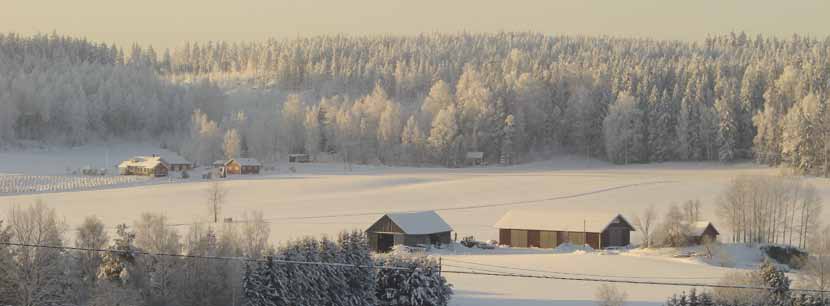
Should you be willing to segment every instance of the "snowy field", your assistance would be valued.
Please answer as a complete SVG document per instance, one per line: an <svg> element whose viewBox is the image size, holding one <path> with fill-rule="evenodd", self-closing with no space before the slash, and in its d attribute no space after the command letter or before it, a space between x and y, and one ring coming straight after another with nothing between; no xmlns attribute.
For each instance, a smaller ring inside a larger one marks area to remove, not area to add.
<svg viewBox="0 0 830 306"><path fill-rule="evenodd" d="M301 164L295 166L296 172L287 171L287 165L279 165L278 171L266 175L231 178L224 184L230 192L222 215L239 219L246 210L262 210L272 229L272 239L275 243L308 235L333 235L344 229L365 229L384 212L435 210L458 232L458 237L473 235L479 240L498 239L498 232L492 226L508 209L519 207L544 207L580 211L617 211L629 215L652 204L661 207L691 199L700 199L704 205L703 217L715 220L714 199L730 179L739 174L776 174L778 170L748 164L723 165L716 163L673 163L620 166L574 157L559 157L549 161L510 167L453 169L356 166L346 172L342 164ZM137 184L128 188L106 188L101 190L0 196L0 216L11 203L30 203L40 198L56 209L70 227L78 225L85 216L96 215L112 226L121 223L131 223L143 212L162 212L185 234L186 224L207 219L205 204L206 181L195 179L174 184ZM499 250L470 253L444 252L445 264L469 268L473 266L452 260L491 265L573 273L674 278L708 278L698 280L712 282L729 269L690 260L639 252L616 255L593 253L555 254L546 250ZM514 279L448 274L448 278L455 286L454 305L591 305L596 284L555 280ZM20 175L60 175L66 167L81 168L107 156L101 146L64 151L0 153L0 157L7 161L0 168L0 173ZM669 295L688 288L623 285L634 305L660 305ZM121 156L154 153L152 146L136 146L133 151L109 149L110 164L114 164ZM830 200L830 180L810 178L826 201ZM476 266L480 269L506 271L500 268ZM822 217L828 221L830 209L825 209Z"/></svg>

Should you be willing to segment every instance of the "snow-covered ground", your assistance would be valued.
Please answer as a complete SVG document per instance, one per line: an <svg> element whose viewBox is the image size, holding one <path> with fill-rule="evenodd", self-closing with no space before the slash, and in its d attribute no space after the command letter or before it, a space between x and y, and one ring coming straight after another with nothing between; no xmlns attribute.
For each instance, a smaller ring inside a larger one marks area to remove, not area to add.
<svg viewBox="0 0 830 306"><path fill-rule="evenodd" d="M229 192L223 216L239 219L246 210L261 210L271 223L273 241L277 242L309 235L333 235L344 229L365 229L384 212L436 210L461 237L472 235L480 240L499 239L494 224L507 210L518 207L545 207L584 211L617 211L629 215L653 204L661 208L690 199L700 199L704 205L703 217L715 220L714 200L727 181L739 174L774 174L779 171L747 163L730 165L714 163L671 163L619 166L577 157L556 157L549 161L506 167L454 169L369 166L355 166L347 172L341 164L294 164L296 172L288 171L288 164L278 165L277 171L257 176L239 176L225 181ZM77 226L86 215L97 215L110 226L135 221L142 212L162 212L183 232L187 231L186 224L206 219L205 192L208 184L201 179L180 180L173 184L138 184L125 188L113 188L85 191L0 196L0 218L11 203L30 203L42 199L64 217L70 227ZM668 277L718 277L730 269L690 259L677 259L667 255L631 251L620 255L602 255L598 253L557 254L535 250L493 250L466 254L444 254L448 265L453 259L490 265L499 265L573 273ZM553 305L590 305L596 284L555 280L511 279L447 274L456 289L453 305ZM94 146L65 150L0 153L0 173L24 175L61 175L66 169L115 164L120 158L158 152L155 146L137 145L133 150L114 149L122 146ZM623 285L634 305L659 305L671 294L688 288ZM830 200L830 179L811 178L825 201ZM822 216L830 218L830 209L825 209Z"/></svg>

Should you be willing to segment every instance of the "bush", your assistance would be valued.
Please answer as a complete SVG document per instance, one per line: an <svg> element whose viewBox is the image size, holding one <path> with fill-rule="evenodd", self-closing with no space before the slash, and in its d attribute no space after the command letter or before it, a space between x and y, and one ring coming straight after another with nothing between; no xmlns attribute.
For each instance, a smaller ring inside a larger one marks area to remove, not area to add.
<svg viewBox="0 0 830 306"><path fill-rule="evenodd" d="M801 269L805 264L809 257L808 253L792 246L785 246L769 245L761 247L761 250L770 258L781 264L787 265L789 267L795 269Z"/></svg>

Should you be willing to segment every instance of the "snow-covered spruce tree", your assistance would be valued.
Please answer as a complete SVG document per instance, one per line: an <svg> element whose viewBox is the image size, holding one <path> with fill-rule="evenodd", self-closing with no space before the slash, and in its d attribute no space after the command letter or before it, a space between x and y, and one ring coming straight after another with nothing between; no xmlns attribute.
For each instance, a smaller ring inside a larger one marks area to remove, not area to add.
<svg viewBox="0 0 830 306"><path fill-rule="evenodd" d="M377 265L411 268L407 270L391 269L378 269L376 294L379 305L420 306L443 306L448 305L452 292L451 286L439 272L438 263L430 257L406 254L389 254L378 257Z"/></svg>
<svg viewBox="0 0 830 306"><path fill-rule="evenodd" d="M269 261L268 263L257 262L253 263L250 262L245 265L245 270L242 281L242 293L245 306L273 306L277 305L274 301L276 295L275 291L270 282L271 266L274 263Z"/></svg>
<svg viewBox="0 0 830 306"><path fill-rule="evenodd" d="M116 235L108 249L116 250L120 252L105 252L102 257L101 264L98 270L98 282L89 305L96 306L119 305L128 306L135 306L144 305L144 300L141 295L144 278L144 273L137 264L135 256L140 250L134 246L135 234L129 230L125 224L116 226Z"/></svg>
<svg viewBox="0 0 830 306"><path fill-rule="evenodd" d="M783 271L779 269L769 261L765 261L756 273L758 273L759 277L770 290L770 294L768 303L771 305L786 305L786 303L790 301L790 281Z"/></svg>
<svg viewBox="0 0 830 306"><path fill-rule="evenodd" d="M368 239L364 233L360 231L352 231L350 232L341 232L338 238L337 243L339 247L339 257L346 263L358 266L346 272L345 279L348 294L345 295L346 299L344 305L352 306L369 305L376 305L377 302L375 294L377 286L377 276L374 269L370 267L375 265L372 255L369 248Z"/></svg>

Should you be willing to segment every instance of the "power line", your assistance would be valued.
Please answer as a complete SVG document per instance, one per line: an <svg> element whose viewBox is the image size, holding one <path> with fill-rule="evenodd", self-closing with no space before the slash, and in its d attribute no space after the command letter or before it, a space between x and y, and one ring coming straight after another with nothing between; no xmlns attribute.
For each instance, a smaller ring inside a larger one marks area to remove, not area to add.
<svg viewBox="0 0 830 306"><path fill-rule="evenodd" d="M220 260L227 261L260 262L266 263L270 260L272 262L284 264L314 265L321 266L329 266L370 269L399 270L411 270L411 268L405 267L400 267L376 265L360 265L341 263L322 262L289 260L273 258L267 259L258 259L243 257L230 257L216 256L194 255L166 253L156 253L134 250L131 251L123 250L87 248L60 246L55 246L4 242L0 242L0 245L24 247L54 249L60 250L81 251L90 252L111 253L130 254L134 256L140 255L192 259Z"/></svg>
<svg viewBox="0 0 830 306"><path fill-rule="evenodd" d="M566 195L538 199L480 204L455 207L434 208L430 210L437 211L446 211L465 210L486 208L512 206L533 204L541 202L552 201L575 198L627 188L640 186L671 183L678 182L670 180L663 180L659 181L654 181L637 183L614 186L601 189ZM391 213L387 211L380 211L376 212L355 213L347 214L337 214L310 216L267 218L263 220L270 221L295 220L318 219L326 218L347 217L370 216L381 215ZM409 210L405 211L398 211L393 213L407 213L416 212L419 210Z"/></svg>
<svg viewBox="0 0 830 306"><path fill-rule="evenodd" d="M676 286L720 288L765 290L769 290L773 288L765 287L694 283L668 282L646 281L611 279L538 275L510 273L451 265L446 266L470 270L472 271L442 270L442 273L502 277L526 278L535 279L547 279L573 281L634 284L647 285ZM241 257L229 257L159 253L155 253L140 251L133 251L57 246L3 242L0 245L24 247L95 252L103 252L153 256L162 256L189 259L199 259L256 262L266 262L270 259L256 259ZM284 264L291 264L344 267L387 270L412 270L412 268L404 267L365 265L319 262L286 260L270 258L274 262ZM830 291L807 289L789 289L793 291L819 293L830 293Z"/></svg>
<svg viewBox="0 0 830 306"><path fill-rule="evenodd" d="M767 290L771 290L774 288L764 287L748 286L717 284L692 283L670 282L644 281L609 279L566 277L552 276L508 273L490 272L482 270L476 271L470 268L465 268L473 271L442 270L442 273L457 274L503 277L562 280L573 281L613 283L636 284L643 285L675 286L719 288L738 289ZM817 293L830 293L830 291L825 290L805 289L790 289L790 291Z"/></svg>
<svg viewBox="0 0 830 306"><path fill-rule="evenodd" d="M616 275L590 274L576 273L552 271L549 270L533 269L514 267L473 262L458 260L444 257L443 260L479 266L503 269L510 270L514 270L530 272L554 274L577 276L596 277L618 278L639 279L715 279L719 279L715 277L671 277L649 276L628 276Z"/></svg>

